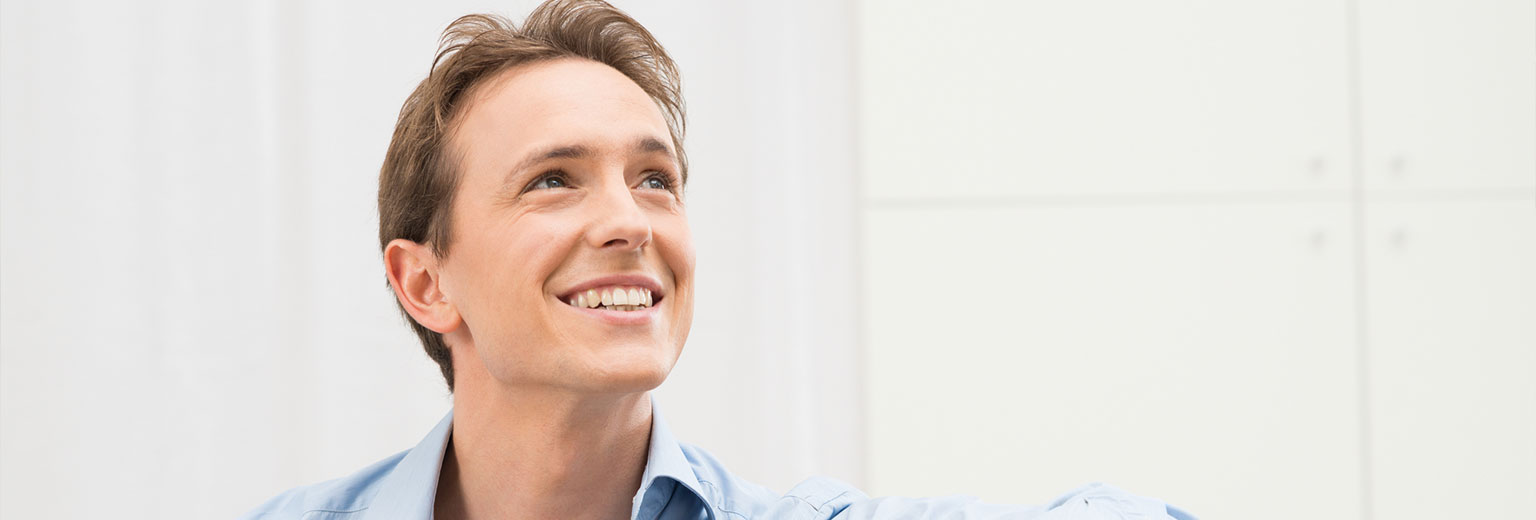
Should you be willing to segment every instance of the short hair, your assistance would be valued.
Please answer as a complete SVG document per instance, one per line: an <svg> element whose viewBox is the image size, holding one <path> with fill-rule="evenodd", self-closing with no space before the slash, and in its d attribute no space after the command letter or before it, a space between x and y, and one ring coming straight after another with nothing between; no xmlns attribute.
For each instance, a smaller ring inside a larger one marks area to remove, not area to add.
<svg viewBox="0 0 1536 520"><path fill-rule="evenodd" d="M445 259L450 249L451 209L460 175L457 155L450 153L451 136L474 88L504 71L520 65L564 58L582 58L608 65L631 79L658 105L670 131L683 183L687 181L687 163L683 148L685 114L678 69L658 41L644 27L623 12L602 0L549 0L534 9L520 28L502 16L481 14L463 16L445 28L430 72L404 102L380 172L378 200L380 248L397 238L428 244L436 257ZM454 386L451 352L442 335L415 322L397 299L402 313L419 337L428 356L438 364L451 392Z"/></svg>

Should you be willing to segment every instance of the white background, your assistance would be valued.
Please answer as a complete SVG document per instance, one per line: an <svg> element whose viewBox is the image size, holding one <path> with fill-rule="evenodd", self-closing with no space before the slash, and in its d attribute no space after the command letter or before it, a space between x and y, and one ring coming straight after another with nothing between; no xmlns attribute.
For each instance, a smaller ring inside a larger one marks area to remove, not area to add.
<svg viewBox="0 0 1536 520"><path fill-rule="evenodd" d="M1514 518L1536 498L1536 125L1536 4L1526 1L871 2L621 2L666 45L683 69L690 120L690 213L699 250L699 302L689 348L657 399L676 433L716 454L740 475L781 490L814 473L840 477L874 494L972 494L996 502L1039 503L1085 482L1102 481L1170 501L1205 518ZM111 2L0 1L0 518L229 518L286 488L342 475L415 444L450 404L441 378L395 310L379 267L374 206L377 172L400 103L427 71L439 31L460 14L495 11L521 19L533 2Z"/></svg>

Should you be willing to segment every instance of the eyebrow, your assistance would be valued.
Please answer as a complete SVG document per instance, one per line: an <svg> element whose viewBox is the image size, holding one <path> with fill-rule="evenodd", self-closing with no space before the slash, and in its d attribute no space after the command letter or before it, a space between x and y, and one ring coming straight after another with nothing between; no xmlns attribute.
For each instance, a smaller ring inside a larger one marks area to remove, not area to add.
<svg viewBox="0 0 1536 520"><path fill-rule="evenodd" d="M508 173L506 182L510 182L514 176L543 162L556 159L584 159L592 157L595 153L593 149L584 145L558 145L533 152ZM663 142L653 137L645 136L636 140L632 149L633 153L642 154L663 154L675 162L676 158L674 152Z"/></svg>

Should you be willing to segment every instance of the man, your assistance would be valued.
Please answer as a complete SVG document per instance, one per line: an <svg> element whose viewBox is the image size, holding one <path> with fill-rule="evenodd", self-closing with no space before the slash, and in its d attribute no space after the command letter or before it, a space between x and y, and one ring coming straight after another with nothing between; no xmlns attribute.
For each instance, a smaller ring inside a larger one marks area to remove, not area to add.
<svg viewBox="0 0 1536 520"><path fill-rule="evenodd" d="M496 17L464 16L449 28L433 69L405 103L379 179L380 237L388 280L404 312L453 391L454 408L418 446L344 478L288 491L250 513L249 518L441 519L564 518L640 519L1001 517L1032 518L1169 517L1164 504L1102 487L1088 487L1047 507L995 506L964 499L869 499L848 484L812 478L781 495L736 477L699 448L679 444L653 409L649 393L668 376L686 340L692 319L694 256L681 190L689 175L683 147L684 117L676 67L653 37L629 16L598 0L553 0L537 8L520 28Z"/></svg>

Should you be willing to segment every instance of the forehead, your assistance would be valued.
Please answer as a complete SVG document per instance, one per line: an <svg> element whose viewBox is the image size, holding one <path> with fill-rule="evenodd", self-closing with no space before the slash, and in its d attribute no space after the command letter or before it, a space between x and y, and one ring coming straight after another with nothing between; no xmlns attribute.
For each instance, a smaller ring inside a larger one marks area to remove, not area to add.
<svg viewBox="0 0 1536 520"><path fill-rule="evenodd" d="M651 137L669 145L671 141L666 122L659 108L637 84L612 67L581 58L564 58L517 66L502 72L474 89L455 133L454 141L465 160L471 162L495 159L487 156L515 156L526 150L575 145L602 150L630 147L638 138Z"/></svg>

